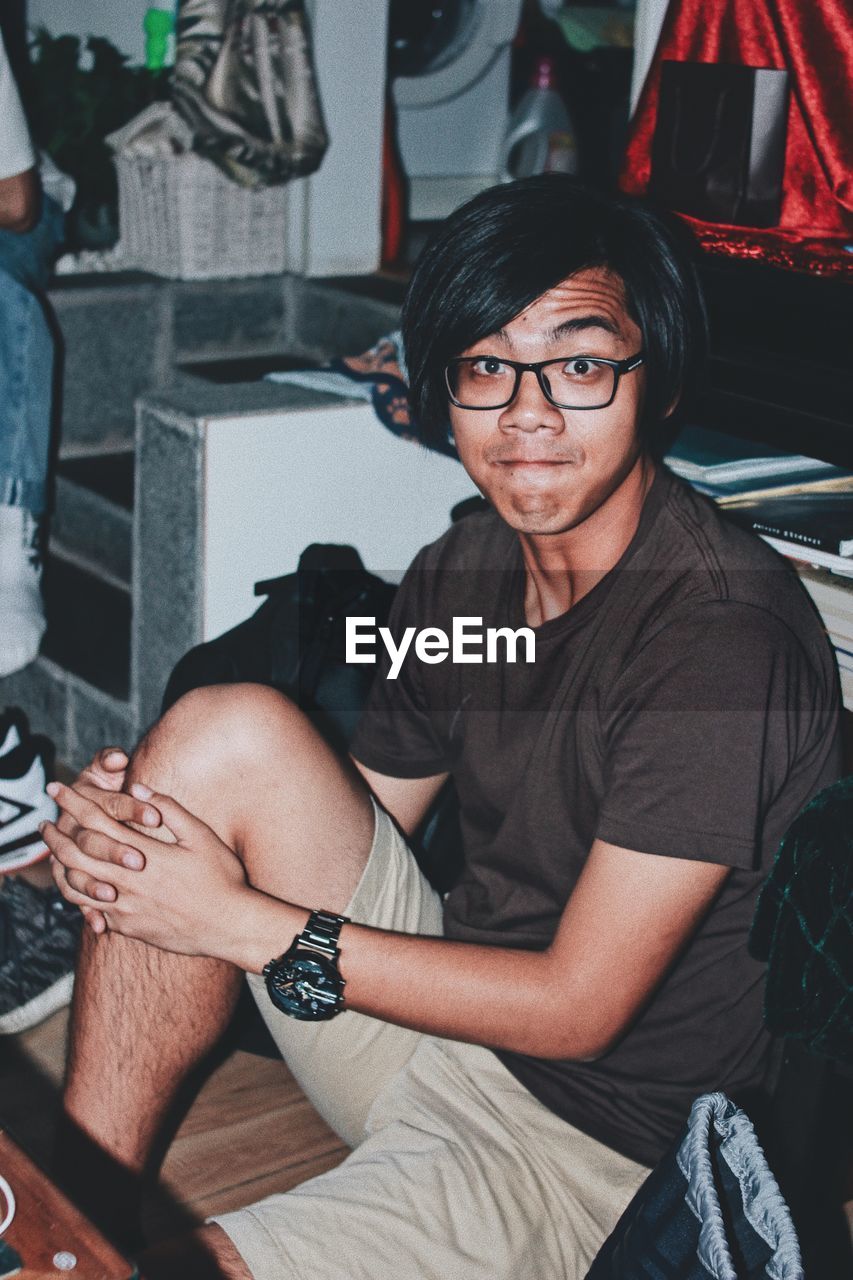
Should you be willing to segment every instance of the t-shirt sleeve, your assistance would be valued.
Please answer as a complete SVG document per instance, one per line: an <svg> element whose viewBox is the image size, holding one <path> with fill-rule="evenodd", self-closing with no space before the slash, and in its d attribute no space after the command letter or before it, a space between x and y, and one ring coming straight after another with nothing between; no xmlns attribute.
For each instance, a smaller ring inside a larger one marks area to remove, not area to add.
<svg viewBox="0 0 853 1280"><path fill-rule="evenodd" d="M353 757L368 767L384 774L401 778L428 777L449 771L448 755L431 718L420 662L405 660L396 679L389 679L391 662L387 649L377 637L377 667L370 693L350 747ZM407 626L423 627L425 617L429 617L428 585L434 575L423 569L421 553L407 572L396 594L387 626L398 645Z"/></svg>
<svg viewBox="0 0 853 1280"><path fill-rule="evenodd" d="M637 851L708 861L752 871L761 866L762 817L787 780L792 762L810 749L815 750L820 698L817 678L799 641L779 619L747 605L715 603L663 628L624 669L609 694L604 725L605 787L596 835L604 841Z"/></svg>
<svg viewBox="0 0 853 1280"><path fill-rule="evenodd" d="M0 34L0 179L12 177L35 167L36 159L17 89Z"/></svg>

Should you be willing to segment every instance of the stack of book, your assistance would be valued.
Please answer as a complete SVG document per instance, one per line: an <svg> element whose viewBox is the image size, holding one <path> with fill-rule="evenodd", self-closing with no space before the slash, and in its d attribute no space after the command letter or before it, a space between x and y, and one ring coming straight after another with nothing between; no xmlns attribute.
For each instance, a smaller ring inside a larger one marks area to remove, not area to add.
<svg viewBox="0 0 853 1280"><path fill-rule="evenodd" d="M853 710L853 473L812 458L789 454L705 428L687 427L682 431L666 460L669 468L700 491L715 499L731 519L760 535L778 551L794 561L804 585L820 613L837 658L845 706Z"/></svg>
<svg viewBox="0 0 853 1280"><path fill-rule="evenodd" d="M828 635L834 647L839 670L843 699L846 707L853 708L853 583L844 582L825 573L802 568L799 575L820 614Z"/></svg>
<svg viewBox="0 0 853 1280"><path fill-rule="evenodd" d="M772 447L754 444L708 428L688 427L682 431L666 460L669 468L700 491L714 498L733 520L759 534L783 554L795 560L847 576L853 576L853 473L817 459L784 453Z"/></svg>

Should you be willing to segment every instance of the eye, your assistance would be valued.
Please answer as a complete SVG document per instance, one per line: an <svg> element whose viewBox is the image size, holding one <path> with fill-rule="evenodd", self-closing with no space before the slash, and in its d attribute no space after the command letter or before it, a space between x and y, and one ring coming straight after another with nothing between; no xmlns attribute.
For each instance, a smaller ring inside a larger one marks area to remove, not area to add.
<svg viewBox="0 0 853 1280"><path fill-rule="evenodd" d="M471 367L474 373L478 375L494 376L506 373L508 368L503 362L496 357L492 356L484 356L472 361Z"/></svg>
<svg viewBox="0 0 853 1280"><path fill-rule="evenodd" d="M579 357L566 361L563 367L564 374L575 379L582 379L587 378L595 374L598 370L598 366L594 364L591 360L585 357Z"/></svg>

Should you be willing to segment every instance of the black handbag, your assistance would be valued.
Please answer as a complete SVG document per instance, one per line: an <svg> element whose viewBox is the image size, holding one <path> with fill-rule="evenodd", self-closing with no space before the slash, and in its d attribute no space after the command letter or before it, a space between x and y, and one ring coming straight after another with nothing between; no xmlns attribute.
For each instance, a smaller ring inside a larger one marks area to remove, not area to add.
<svg viewBox="0 0 853 1280"><path fill-rule="evenodd" d="M778 224L781 205L789 96L787 71L737 65L664 61L661 70L658 110L652 147L649 193L657 203L706 221L766 228Z"/></svg>

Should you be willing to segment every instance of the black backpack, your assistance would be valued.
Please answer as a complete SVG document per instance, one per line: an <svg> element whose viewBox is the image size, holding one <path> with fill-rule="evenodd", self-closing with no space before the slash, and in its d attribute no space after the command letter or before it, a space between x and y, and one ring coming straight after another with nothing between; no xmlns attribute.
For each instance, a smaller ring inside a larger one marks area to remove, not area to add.
<svg viewBox="0 0 853 1280"><path fill-rule="evenodd" d="M396 588L366 570L354 547L313 543L302 552L296 573L256 583L254 593L267 599L250 617L222 635L191 649L177 664L169 679L161 707L164 712L187 691L198 687L246 681L274 686L296 702L335 749L345 754L363 708L376 668L345 663L345 621L348 616L374 616L377 627L386 624ZM461 867L462 848L455 791L450 781L439 795L412 846L426 877L441 894L451 888Z"/></svg>

